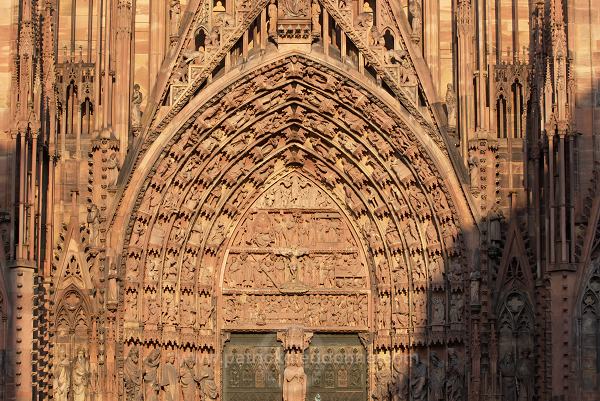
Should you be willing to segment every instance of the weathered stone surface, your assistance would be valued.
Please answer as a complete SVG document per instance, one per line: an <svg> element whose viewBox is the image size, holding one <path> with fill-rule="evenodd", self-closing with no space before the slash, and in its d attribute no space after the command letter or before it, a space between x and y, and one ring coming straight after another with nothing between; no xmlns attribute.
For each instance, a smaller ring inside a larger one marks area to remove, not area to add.
<svg viewBox="0 0 600 401"><path fill-rule="evenodd" d="M597 190L598 168L600 13L589 1L484 2L477 0L394 1L298 0L119 0L114 2L9 0L0 6L0 298L0 399L200 401L329 401L598 400L600 363L600 196Z"/></svg>

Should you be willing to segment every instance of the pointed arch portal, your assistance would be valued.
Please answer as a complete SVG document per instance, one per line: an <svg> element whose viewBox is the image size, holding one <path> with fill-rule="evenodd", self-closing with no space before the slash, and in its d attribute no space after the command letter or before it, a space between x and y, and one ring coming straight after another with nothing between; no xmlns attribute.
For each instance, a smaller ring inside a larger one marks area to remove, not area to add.
<svg viewBox="0 0 600 401"><path fill-rule="evenodd" d="M308 378L308 395L333 399L362 400L407 392L410 382L416 392L428 390L418 386L430 357L442 370L446 355L452 355L453 366L464 362L465 315L464 274L466 267L462 231L473 219L455 204L463 195L448 158L419 128L413 129L405 117L346 74L304 55L292 54L265 62L233 80L229 76L215 82L210 94L193 99L174 121L140 151L112 224L129 225L125 238L110 237L115 249L121 249L121 287L118 316L124 348L121 355L128 360L139 354L141 362L161 350L165 363L183 363L191 358L214 375L215 391L228 400L279 397L292 389L285 376L299 368ZM315 362L314 355L341 358L345 363ZM255 353L274 356L271 361L247 362ZM231 363L236 354L246 361Z"/></svg>

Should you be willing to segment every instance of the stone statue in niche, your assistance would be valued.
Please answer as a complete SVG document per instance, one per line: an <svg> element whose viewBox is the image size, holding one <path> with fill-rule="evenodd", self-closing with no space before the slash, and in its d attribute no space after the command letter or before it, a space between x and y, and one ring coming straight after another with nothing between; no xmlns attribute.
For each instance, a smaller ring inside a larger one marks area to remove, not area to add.
<svg viewBox="0 0 600 401"><path fill-rule="evenodd" d="M177 323L177 308L174 297L174 294L169 291L163 292L163 300L162 323L165 324L173 324L173 325Z"/></svg>
<svg viewBox="0 0 600 401"><path fill-rule="evenodd" d="M196 309L194 303L194 299L193 295L186 295L185 297L181 296L184 300L181 306L181 323L185 326L193 326L196 321Z"/></svg>
<svg viewBox="0 0 600 401"><path fill-rule="evenodd" d="M455 130L456 124L456 103L457 105L456 96L452 83L448 83L447 88L445 100L446 100L447 116L448 127Z"/></svg>
<svg viewBox="0 0 600 401"><path fill-rule="evenodd" d="M100 213L99 208L93 203L88 206L87 221L89 232L89 241L91 245L96 246L98 245L98 241L100 220Z"/></svg>
<svg viewBox="0 0 600 401"><path fill-rule="evenodd" d="M301 354L289 353L291 354L286 355L286 366L284 371L283 396L283 401L306 401L307 377L304 370Z"/></svg>
<svg viewBox="0 0 600 401"><path fill-rule="evenodd" d="M141 126L142 116L141 108L141 104L143 100L143 96L142 94L140 84L134 84L131 102L131 123L133 127L137 127Z"/></svg>
<svg viewBox="0 0 600 401"><path fill-rule="evenodd" d="M444 323L445 313L445 306L442 298L438 296L437 296L433 298L432 315L432 324L442 324Z"/></svg>
<svg viewBox="0 0 600 401"><path fill-rule="evenodd" d="M55 368L53 382L54 395L54 399L58 401L67 401L69 389L71 385L70 368L70 362L67 356L65 351L61 349L58 356L58 363Z"/></svg>
<svg viewBox="0 0 600 401"><path fill-rule="evenodd" d="M172 38L177 37L179 31L179 27L181 10L181 5L179 0L171 0L170 5L170 37Z"/></svg>
<svg viewBox="0 0 600 401"><path fill-rule="evenodd" d="M203 401L207 401L216 400L218 397L218 392L217 387L214 376L214 371L213 367L211 363L210 357L205 357L199 369L197 378L200 388L201 395Z"/></svg>
<svg viewBox="0 0 600 401"><path fill-rule="evenodd" d="M508 401L517 401L517 384L515 378L515 364L514 357L512 352L506 352L503 356L499 362L499 368L501 376L502 394L503 400Z"/></svg>
<svg viewBox="0 0 600 401"><path fill-rule="evenodd" d="M178 375L177 370L174 364L175 362L175 356L172 352L167 355L165 364L162 368L162 372L161 383L160 387L164 392L165 396L164 397L165 401L174 401L178 399L177 394L177 383L179 378Z"/></svg>
<svg viewBox="0 0 600 401"><path fill-rule="evenodd" d="M420 43L422 34L422 14L421 5L418 0L412 0L409 4L409 11L411 15L411 19L412 31L413 42L417 44Z"/></svg>
<svg viewBox="0 0 600 401"><path fill-rule="evenodd" d="M420 359L419 354L414 354L411 359L410 391L411 401L425 401L427 398L428 387L427 382L427 367Z"/></svg>
<svg viewBox="0 0 600 401"><path fill-rule="evenodd" d="M464 311L464 299L461 293L455 293L451 295L450 305L450 309L449 313L450 323L458 323L462 322Z"/></svg>
<svg viewBox="0 0 600 401"><path fill-rule="evenodd" d="M79 348L77 357L74 363L72 373L72 385L73 401L86 401L88 398L88 389L90 381L90 375L89 362L84 350Z"/></svg>
<svg viewBox="0 0 600 401"><path fill-rule="evenodd" d="M319 20L321 12L321 7L318 2L317 0L313 0L311 8L312 31L312 35L316 38L320 37L321 33L321 26Z"/></svg>
<svg viewBox="0 0 600 401"><path fill-rule="evenodd" d="M278 10L277 5L275 0L270 0L270 2L268 8L268 33L270 37L276 37L277 33L277 28Z"/></svg>
<svg viewBox="0 0 600 401"><path fill-rule="evenodd" d="M127 401L138 401L141 397L140 391L142 383L142 375L138 366L139 360L139 351L137 347L130 348L130 350L125 360L123 369L125 393ZM145 400L149 400L146 397Z"/></svg>
<svg viewBox="0 0 600 401"><path fill-rule="evenodd" d="M152 350L148 356L144 360L144 373L143 377L144 385L144 401L158 401L158 393L159 389L158 380L158 369L160 362L160 348L155 348L157 349Z"/></svg>
<svg viewBox="0 0 600 401"><path fill-rule="evenodd" d="M516 368L516 372L518 387L518 401L531 401L533 394L533 378L532 353L528 350L522 350L520 356L517 361Z"/></svg>
<svg viewBox="0 0 600 401"><path fill-rule="evenodd" d="M109 187L116 185L120 169L118 157L118 153L114 150L107 159L105 164L107 172L106 175L106 182Z"/></svg>

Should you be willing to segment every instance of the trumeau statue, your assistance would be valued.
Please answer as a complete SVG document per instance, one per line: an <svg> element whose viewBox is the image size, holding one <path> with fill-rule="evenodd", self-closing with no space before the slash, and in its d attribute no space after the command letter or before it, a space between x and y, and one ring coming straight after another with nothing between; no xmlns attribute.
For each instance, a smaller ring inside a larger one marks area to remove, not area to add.
<svg viewBox="0 0 600 401"><path fill-rule="evenodd" d="M283 397L283 401L302 401L306 400L307 382L307 377L304 371L301 354L288 354L286 357L287 363L284 370Z"/></svg>

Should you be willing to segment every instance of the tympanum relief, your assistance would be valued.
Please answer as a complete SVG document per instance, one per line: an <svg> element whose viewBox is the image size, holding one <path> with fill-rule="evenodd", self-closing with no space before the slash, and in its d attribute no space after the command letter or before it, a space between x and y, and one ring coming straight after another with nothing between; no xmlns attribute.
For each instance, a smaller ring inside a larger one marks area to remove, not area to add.
<svg viewBox="0 0 600 401"><path fill-rule="evenodd" d="M292 173L273 185L251 206L232 239L224 269L223 292L225 328L256 326L285 327L290 324L302 324L312 327L343 327L357 329L366 329L369 303L369 283L367 266L354 234L348 225L347 220L333 200L315 184L300 174Z"/></svg>

